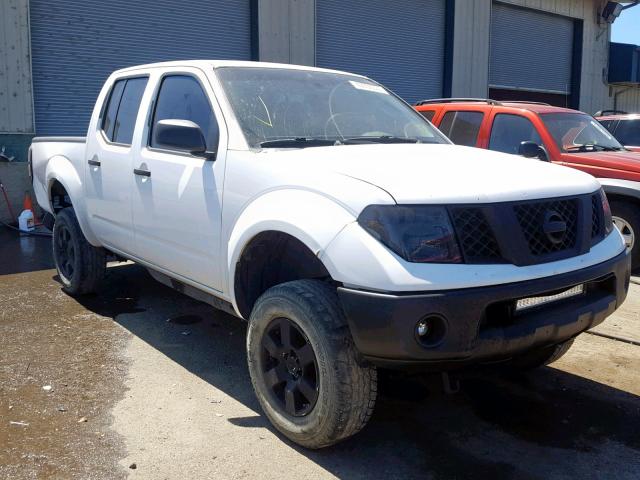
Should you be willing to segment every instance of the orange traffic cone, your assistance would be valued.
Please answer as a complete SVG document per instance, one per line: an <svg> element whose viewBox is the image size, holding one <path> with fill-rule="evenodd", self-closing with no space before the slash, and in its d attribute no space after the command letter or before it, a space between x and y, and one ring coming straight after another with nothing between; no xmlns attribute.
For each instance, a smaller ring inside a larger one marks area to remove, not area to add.
<svg viewBox="0 0 640 480"><path fill-rule="evenodd" d="M25 191L25 195L23 203L23 210L30 210L33 214L34 222L35 224L39 224L41 223L36 214L30 194L28 191Z"/></svg>

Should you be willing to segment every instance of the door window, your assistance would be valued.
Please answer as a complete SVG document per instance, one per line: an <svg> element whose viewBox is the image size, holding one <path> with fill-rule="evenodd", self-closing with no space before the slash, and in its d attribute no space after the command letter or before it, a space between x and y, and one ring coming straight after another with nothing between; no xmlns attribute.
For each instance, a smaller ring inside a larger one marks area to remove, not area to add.
<svg viewBox="0 0 640 480"><path fill-rule="evenodd" d="M478 134L484 117L484 113L473 111L448 111L444 116L439 126L440 130L456 144L468 146L476 146Z"/></svg>
<svg viewBox="0 0 640 480"><path fill-rule="evenodd" d="M172 75L164 78L161 85L156 104L153 120L154 127L159 121L169 119L189 120L198 125L202 131L206 141L207 150L213 151L217 150L219 131L217 122L207 96L199 83L194 77L186 75ZM155 138L155 127L151 133L150 147L160 147ZM161 148L166 149L163 145Z"/></svg>
<svg viewBox="0 0 640 480"><path fill-rule="evenodd" d="M508 114L499 114L495 116L491 133L489 148L491 150L512 154L518 154L521 142L527 141L531 141L542 146L542 141L535 127L531 121L523 116Z"/></svg>
<svg viewBox="0 0 640 480"><path fill-rule="evenodd" d="M141 101L147 82L147 78L133 78L127 79L121 99L117 115L116 124L114 130L114 142L129 145L131 144L137 116L140 107Z"/></svg>
<svg viewBox="0 0 640 480"><path fill-rule="evenodd" d="M132 140L135 124L141 101L148 78L130 78L116 81L112 89L102 120L102 129L107 139L112 142L125 145L130 145Z"/></svg>
<svg viewBox="0 0 640 480"><path fill-rule="evenodd" d="M615 136L623 145L636 146L640 146L640 119L635 120L621 120L615 132Z"/></svg>

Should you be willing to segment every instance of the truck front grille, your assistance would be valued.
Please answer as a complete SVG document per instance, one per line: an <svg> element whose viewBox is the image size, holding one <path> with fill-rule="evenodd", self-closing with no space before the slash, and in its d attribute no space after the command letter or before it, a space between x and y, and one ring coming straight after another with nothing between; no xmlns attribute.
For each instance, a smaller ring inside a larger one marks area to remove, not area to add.
<svg viewBox="0 0 640 480"><path fill-rule="evenodd" d="M510 263L521 266L555 261L586 253L595 244L604 239L602 203L598 193L594 194L534 201L452 206L448 208L466 264L489 264Z"/></svg>
<svg viewBox="0 0 640 480"><path fill-rule="evenodd" d="M566 250L575 247L577 233L578 199L570 199L545 202L527 203L514 206L517 218L523 233L527 241L531 254L538 256ZM544 232L544 225L546 218L551 216L560 219L566 224L566 232L562 237L558 237L558 241L552 240L553 236Z"/></svg>
<svg viewBox="0 0 640 480"><path fill-rule="evenodd" d="M602 230L603 221L602 219L603 215L602 204L599 194L595 194L591 196L592 212L592 226L591 235L592 239L599 237L603 233Z"/></svg>
<svg viewBox="0 0 640 480"><path fill-rule="evenodd" d="M453 220L456 231L465 259L466 263L499 263L503 261L498 244L493 232L480 208L460 208L458 209L452 209Z"/></svg>

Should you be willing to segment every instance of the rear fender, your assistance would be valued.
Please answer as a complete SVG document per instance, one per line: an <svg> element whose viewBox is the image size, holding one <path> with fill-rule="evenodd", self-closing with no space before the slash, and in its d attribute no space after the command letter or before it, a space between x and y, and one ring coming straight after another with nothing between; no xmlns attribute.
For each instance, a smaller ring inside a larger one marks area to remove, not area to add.
<svg viewBox="0 0 640 480"><path fill-rule="evenodd" d="M58 155L51 158L47 163L45 178L47 187L47 200L50 212L54 212L51 203L51 188L55 181L58 181L65 189L73 206L77 218L82 231L88 242L95 246L102 246L89 225L82 181L73 163L65 156Z"/></svg>

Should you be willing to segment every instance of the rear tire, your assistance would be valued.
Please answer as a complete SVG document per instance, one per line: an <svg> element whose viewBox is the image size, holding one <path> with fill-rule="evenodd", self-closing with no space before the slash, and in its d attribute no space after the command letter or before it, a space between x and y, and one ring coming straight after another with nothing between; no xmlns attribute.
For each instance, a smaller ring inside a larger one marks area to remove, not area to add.
<svg viewBox="0 0 640 480"><path fill-rule="evenodd" d="M365 426L373 412L377 391L376 368L359 364L356 350L339 303L335 287L323 282L314 280L298 280L273 287L263 294L256 303L251 315L247 337L248 364L254 390L267 417L280 432L295 443L313 449L329 446L352 436Z"/></svg>
<svg viewBox="0 0 640 480"><path fill-rule="evenodd" d="M626 242L631 241L632 245L630 254L632 263L632 269L640 268L640 240L637 235L640 235L640 207L633 203L616 200L610 202L612 214L614 218L614 222L619 229L621 229Z"/></svg>
<svg viewBox="0 0 640 480"><path fill-rule="evenodd" d="M556 361L566 354L574 342L573 338L563 343L547 347L535 349L520 356L513 358L507 365L512 369L523 371L531 370L542 367L550 364Z"/></svg>
<svg viewBox="0 0 640 480"><path fill-rule="evenodd" d="M58 212L53 230L53 238L52 245L54 262L64 291L71 295L80 295L95 292L105 275L106 267L106 253L104 249L92 246L83 235L74 211L72 207L67 207Z"/></svg>

